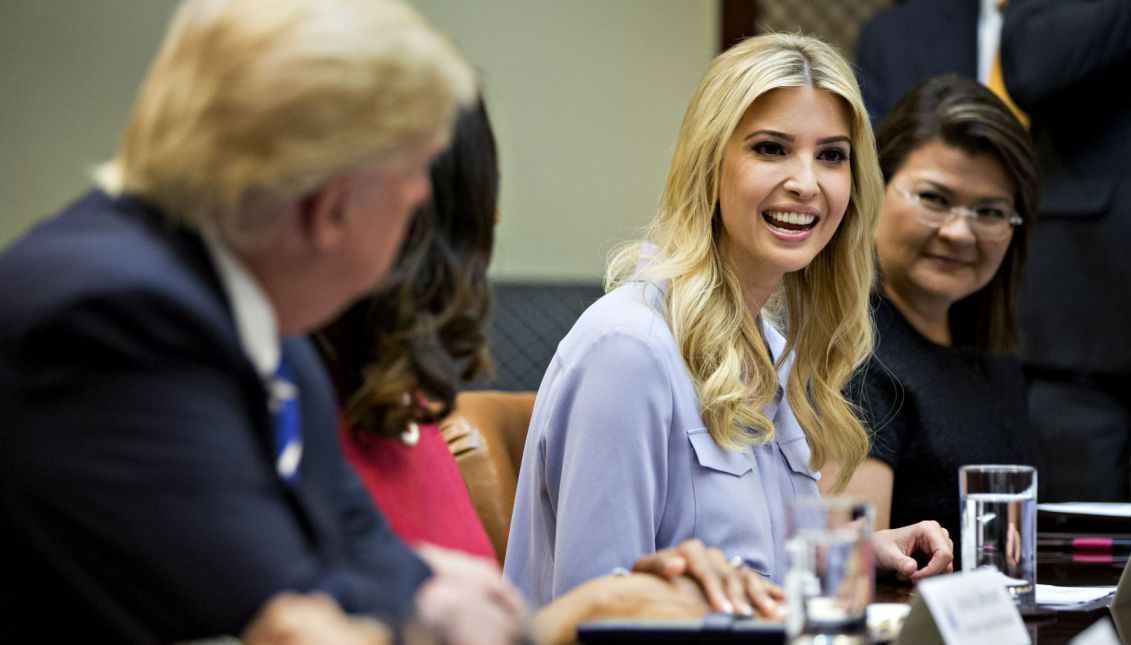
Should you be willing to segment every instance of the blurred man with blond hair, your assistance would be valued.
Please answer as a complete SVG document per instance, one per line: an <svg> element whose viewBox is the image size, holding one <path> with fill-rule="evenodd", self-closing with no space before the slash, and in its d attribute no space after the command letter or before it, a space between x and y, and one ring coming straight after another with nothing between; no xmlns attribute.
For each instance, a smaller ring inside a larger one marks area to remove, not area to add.
<svg viewBox="0 0 1131 645"><path fill-rule="evenodd" d="M395 256L414 207L429 194L428 163L445 142L456 110L475 95L473 73L462 57L412 9L395 0L189 0L180 7L140 92L116 157L98 171L99 186L0 254L0 530L0 610L5 636L18 641L166 642L239 632L268 599L285 590L325 593L346 611L398 625L411 616L443 616L444 586L458 588L460 605L505 624L521 611L496 576L472 573L442 558L425 561L395 539L337 450L333 390L303 336L378 284ZM475 629L457 619L448 629Z"/></svg>

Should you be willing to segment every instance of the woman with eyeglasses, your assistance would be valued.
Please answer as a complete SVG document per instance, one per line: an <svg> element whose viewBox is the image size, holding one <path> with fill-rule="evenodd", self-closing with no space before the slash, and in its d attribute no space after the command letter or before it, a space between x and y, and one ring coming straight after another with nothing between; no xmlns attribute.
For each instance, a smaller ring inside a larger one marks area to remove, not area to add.
<svg viewBox="0 0 1131 645"><path fill-rule="evenodd" d="M877 127L877 148L887 191L875 235L880 280L873 300L878 337L875 352L848 388L874 435L868 458L854 473L846 491L869 499L876 506L876 527L898 526L934 518L957 539L960 526L957 476L960 465L974 463L1035 464L1035 443L1028 430L1022 370L1012 353L1018 344L1015 304L1038 194L1035 154L1029 136L1007 107L991 91L974 81L951 75L932 78L909 92Z"/></svg>

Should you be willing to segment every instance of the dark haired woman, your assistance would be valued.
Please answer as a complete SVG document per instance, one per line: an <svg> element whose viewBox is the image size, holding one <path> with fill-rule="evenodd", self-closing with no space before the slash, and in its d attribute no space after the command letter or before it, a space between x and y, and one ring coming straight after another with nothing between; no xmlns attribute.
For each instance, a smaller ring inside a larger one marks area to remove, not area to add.
<svg viewBox="0 0 1131 645"><path fill-rule="evenodd" d="M848 390L874 433L869 457L855 472L845 492L863 496L875 504L877 529L934 518L957 539L959 523L957 475L959 466L972 463L1034 464L1035 444L1028 430L1022 370L1012 354L1019 341L1014 306L1026 251L1028 233L1035 218L1038 189L1034 150L1025 129L997 97L978 83L951 75L930 79L909 92L877 127L877 148L887 190L875 235L881 290L874 298L878 340L875 352Z"/></svg>
<svg viewBox="0 0 1131 645"><path fill-rule="evenodd" d="M489 365L484 332L490 299L486 271L492 249L498 181L496 147L482 104L461 114L450 146L432 163L433 197L417 212L400 257L381 292L358 303L319 333L316 342L337 384L343 410L342 445L347 458L399 537L409 543L428 543L495 560L495 552L473 506L459 469L438 429L438 422L452 410L458 386L487 371Z"/></svg>

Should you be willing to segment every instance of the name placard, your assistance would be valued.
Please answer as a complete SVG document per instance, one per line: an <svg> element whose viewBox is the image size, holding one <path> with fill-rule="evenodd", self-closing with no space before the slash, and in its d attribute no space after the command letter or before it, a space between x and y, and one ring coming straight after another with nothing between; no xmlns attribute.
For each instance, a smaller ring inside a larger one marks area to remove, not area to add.
<svg viewBox="0 0 1131 645"><path fill-rule="evenodd" d="M977 645L1029 645L1031 641L1019 612L1001 582L1001 574L991 569L983 569L972 572L935 577L920 582L917 587L930 612L943 641L948 644Z"/></svg>

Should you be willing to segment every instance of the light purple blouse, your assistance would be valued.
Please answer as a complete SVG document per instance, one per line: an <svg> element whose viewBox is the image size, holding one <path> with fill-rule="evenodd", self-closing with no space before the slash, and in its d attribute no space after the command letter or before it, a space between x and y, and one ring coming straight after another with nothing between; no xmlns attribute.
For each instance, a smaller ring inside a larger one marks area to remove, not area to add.
<svg viewBox="0 0 1131 645"><path fill-rule="evenodd" d="M523 457L504 567L506 575L539 607L587 580L630 565L640 556L696 537L729 556L739 555L764 576L780 584L785 574L784 506L795 498L818 496L817 473L809 470L810 449L790 406L780 395L764 411L777 428L774 441L736 453L715 444L703 424L696 392L663 313L660 287L640 282L623 285L591 305L560 344L539 389ZM780 357L786 341L776 329L763 322L763 331L773 354ZM786 362L778 376L783 390L791 361Z"/></svg>

